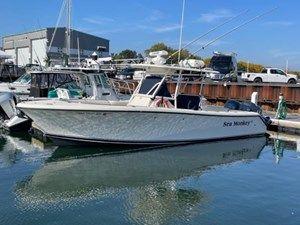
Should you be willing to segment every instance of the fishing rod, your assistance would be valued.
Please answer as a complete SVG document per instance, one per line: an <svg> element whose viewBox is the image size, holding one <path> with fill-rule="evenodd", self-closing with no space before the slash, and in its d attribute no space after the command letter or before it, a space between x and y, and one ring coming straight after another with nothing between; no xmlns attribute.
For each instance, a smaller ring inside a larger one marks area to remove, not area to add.
<svg viewBox="0 0 300 225"><path fill-rule="evenodd" d="M212 32L223 26L237 18L247 13L248 11L249 13L249 9L248 9L244 11L233 17L232 17L224 22L220 24L203 34L202 34L191 41L175 52L170 55L167 59L167 60L171 58L173 56L181 51L182 51L182 49L186 48L192 44L196 42L202 38L206 36Z"/></svg>
<svg viewBox="0 0 300 225"><path fill-rule="evenodd" d="M207 47L219 40L228 35L232 33L242 27L266 15L271 13L277 9L279 7L276 7L272 9L259 15L258 15L251 19L234 28L229 31L210 41L201 47L201 48L194 52L190 54L190 56L186 59L188 59L193 55L194 55L200 51L205 49Z"/></svg>

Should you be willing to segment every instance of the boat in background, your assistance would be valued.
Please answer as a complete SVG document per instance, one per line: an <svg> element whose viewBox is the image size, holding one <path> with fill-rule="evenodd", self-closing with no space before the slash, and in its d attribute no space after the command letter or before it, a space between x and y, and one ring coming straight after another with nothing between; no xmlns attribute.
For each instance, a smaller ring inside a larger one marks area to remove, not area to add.
<svg viewBox="0 0 300 225"><path fill-rule="evenodd" d="M27 72L25 73L15 81L11 83L7 82L0 83L0 93L8 93L6 92L12 93L14 94L16 99L27 97L29 96L30 91L30 87L31 77L30 73Z"/></svg>
<svg viewBox="0 0 300 225"><path fill-rule="evenodd" d="M88 68L79 68L59 68L42 71L35 71L30 73L30 82L28 90L28 96L25 95L17 100L17 96L12 93L1 93L0 98L2 125L5 129L12 131L18 131L23 130L28 131L31 125L31 120L18 110L17 110L15 106L18 101L31 101L35 100L38 101L56 98L67 100L87 98L106 101L118 101L121 99L126 100L122 98L109 83L108 78L105 73L96 71Z"/></svg>

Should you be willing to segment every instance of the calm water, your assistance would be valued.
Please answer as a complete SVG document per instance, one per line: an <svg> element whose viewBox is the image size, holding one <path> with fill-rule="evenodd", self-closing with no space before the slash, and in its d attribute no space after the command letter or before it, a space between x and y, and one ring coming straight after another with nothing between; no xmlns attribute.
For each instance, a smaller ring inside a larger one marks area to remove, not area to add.
<svg viewBox="0 0 300 225"><path fill-rule="evenodd" d="M0 146L0 224L154 224L245 224L300 225L300 153L295 143L269 140L259 138L220 142L155 149L139 152L112 153L103 148L58 148L54 146L42 146L39 142L25 138L14 137L1 134ZM133 149L121 149L129 152Z"/></svg>

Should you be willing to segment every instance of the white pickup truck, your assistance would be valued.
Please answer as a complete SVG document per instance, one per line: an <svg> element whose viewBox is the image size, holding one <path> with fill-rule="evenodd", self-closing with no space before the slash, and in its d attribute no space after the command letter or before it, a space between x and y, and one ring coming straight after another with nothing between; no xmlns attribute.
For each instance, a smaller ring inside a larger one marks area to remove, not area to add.
<svg viewBox="0 0 300 225"><path fill-rule="evenodd" d="M296 84L298 79L297 76L298 75L288 74L283 71L283 70L275 68L266 68L262 70L261 73L242 73L241 77L243 81L250 82L258 83L265 82L281 83Z"/></svg>

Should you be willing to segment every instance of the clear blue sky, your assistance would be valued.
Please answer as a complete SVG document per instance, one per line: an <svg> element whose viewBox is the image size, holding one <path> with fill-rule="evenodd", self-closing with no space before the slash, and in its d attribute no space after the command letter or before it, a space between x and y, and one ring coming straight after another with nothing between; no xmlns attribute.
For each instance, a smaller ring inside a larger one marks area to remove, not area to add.
<svg viewBox="0 0 300 225"><path fill-rule="evenodd" d="M236 52L239 59L247 60L271 66L284 67L287 58L291 69L300 69L300 12L300 0L294 0L187 0L183 39L185 43L215 26L232 16L244 10L249 9L248 13L201 40L190 48L191 51L198 49L205 43L258 14L277 6L279 8L271 14L252 23L230 35L198 54L204 57L211 55L213 51L218 50L224 52ZM178 46L180 18L181 14L182 0L73 0L73 28L109 39L112 53L128 48L141 52L148 47L157 42L164 42L174 47ZM10 0L1 2L0 27L0 36L51 26L55 26L62 0Z"/></svg>

